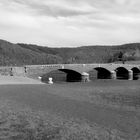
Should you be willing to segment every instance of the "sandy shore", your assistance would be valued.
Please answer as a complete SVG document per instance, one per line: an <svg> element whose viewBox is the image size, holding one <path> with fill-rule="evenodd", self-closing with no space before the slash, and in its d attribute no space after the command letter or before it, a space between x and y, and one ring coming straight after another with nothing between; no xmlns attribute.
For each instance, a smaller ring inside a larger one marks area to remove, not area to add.
<svg viewBox="0 0 140 140"><path fill-rule="evenodd" d="M13 84L43 84L41 81L32 79L31 78L16 76L0 76L0 85Z"/></svg>

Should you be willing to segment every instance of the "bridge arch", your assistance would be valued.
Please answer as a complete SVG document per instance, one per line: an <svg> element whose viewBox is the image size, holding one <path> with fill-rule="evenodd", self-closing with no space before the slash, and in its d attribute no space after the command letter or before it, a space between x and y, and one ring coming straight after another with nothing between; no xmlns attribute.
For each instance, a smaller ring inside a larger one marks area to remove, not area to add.
<svg viewBox="0 0 140 140"><path fill-rule="evenodd" d="M107 69L103 67L95 67L97 68L93 68L97 71L97 79L111 79L111 71L110 71Z"/></svg>
<svg viewBox="0 0 140 140"><path fill-rule="evenodd" d="M48 80L49 77L52 77L54 82L58 81L57 82L63 81L64 83L64 81L69 82L80 82L82 80L82 76L81 73L78 72L74 70L68 69L56 69L58 70L53 70L48 73L43 74L41 77L42 77L42 81L44 82Z"/></svg>
<svg viewBox="0 0 140 140"><path fill-rule="evenodd" d="M140 77L140 69L136 67L134 67L131 69L133 72L133 80L138 80Z"/></svg>
<svg viewBox="0 0 140 140"><path fill-rule="evenodd" d="M116 73L116 78L119 79L127 79L128 81L129 77L129 71L124 67L119 67L115 69Z"/></svg>
<svg viewBox="0 0 140 140"><path fill-rule="evenodd" d="M78 72L70 69L59 69L59 71L65 72L67 74L66 81L69 82L80 82L82 80L82 76L81 73Z"/></svg>

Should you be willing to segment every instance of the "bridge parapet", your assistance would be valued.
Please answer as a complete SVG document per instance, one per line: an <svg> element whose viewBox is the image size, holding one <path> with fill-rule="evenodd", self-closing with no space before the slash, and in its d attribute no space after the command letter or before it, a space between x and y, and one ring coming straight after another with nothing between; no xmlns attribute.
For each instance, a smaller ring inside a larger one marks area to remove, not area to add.
<svg viewBox="0 0 140 140"><path fill-rule="evenodd" d="M8 75L12 75L12 68L10 67L0 67L0 75L6 75L4 76Z"/></svg>

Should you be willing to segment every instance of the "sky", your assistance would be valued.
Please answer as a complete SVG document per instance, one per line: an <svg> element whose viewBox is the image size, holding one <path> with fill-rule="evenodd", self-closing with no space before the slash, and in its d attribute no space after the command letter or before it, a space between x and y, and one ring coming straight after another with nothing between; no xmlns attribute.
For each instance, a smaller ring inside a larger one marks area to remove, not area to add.
<svg viewBox="0 0 140 140"><path fill-rule="evenodd" d="M20 43L35 44L52 47L71 47L89 45L116 45L120 44L140 42L140 0L0 0L0 39L7 40L14 43Z"/></svg>

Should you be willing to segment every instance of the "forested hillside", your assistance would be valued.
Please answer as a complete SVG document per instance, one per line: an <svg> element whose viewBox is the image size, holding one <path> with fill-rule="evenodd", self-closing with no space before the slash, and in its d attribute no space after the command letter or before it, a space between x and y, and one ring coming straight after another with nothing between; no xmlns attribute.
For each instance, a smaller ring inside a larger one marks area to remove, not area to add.
<svg viewBox="0 0 140 140"><path fill-rule="evenodd" d="M11 65L18 66L36 64L48 64L69 63L108 63L117 61L122 60L127 61L136 60L140 60L140 43L135 43L122 45L114 46L85 46L74 48L53 48L45 47L29 44L21 44L23 43L15 44L11 43L4 40L0 40L0 65L3 66L7 66Z"/></svg>
<svg viewBox="0 0 140 140"><path fill-rule="evenodd" d="M17 44L13 44L6 41L0 40L0 65L4 65L2 66L9 65L15 65L20 66L18 65L35 64L44 64L48 63L46 64L58 63L62 63L62 61L61 57L55 55L42 52L34 51L30 49L23 48L19 45Z"/></svg>
<svg viewBox="0 0 140 140"><path fill-rule="evenodd" d="M41 47L36 45L24 44L18 44L24 48L38 52L44 52L48 54L49 53L61 57L63 61L63 63L108 63L118 61L123 61L121 60L127 61L131 61L140 60L140 43L131 43L133 44L128 44L112 46L85 46L74 48L55 48Z"/></svg>

